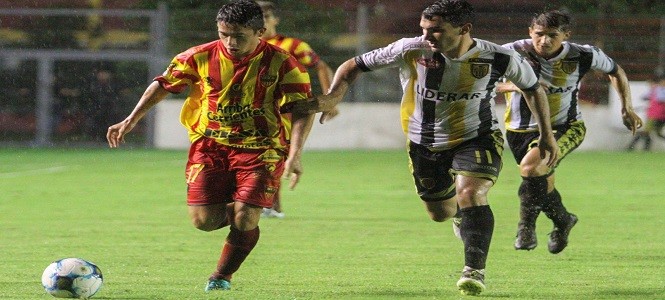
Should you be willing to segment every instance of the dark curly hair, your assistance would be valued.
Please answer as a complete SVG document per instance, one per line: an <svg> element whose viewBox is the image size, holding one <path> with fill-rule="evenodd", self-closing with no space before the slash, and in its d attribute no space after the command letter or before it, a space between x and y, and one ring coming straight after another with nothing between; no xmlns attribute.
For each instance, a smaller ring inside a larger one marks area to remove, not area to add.
<svg viewBox="0 0 665 300"><path fill-rule="evenodd" d="M235 24L250 28L256 31L264 27L264 23L262 9L255 1L245 0L239 0L223 5L218 12L216 19L217 22L223 22L229 24Z"/></svg>
<svg viewBox="0 0 665 300"><path fill-rule="evenodd" d="M473 24L475 20L475 12L473 6L465 0L438 0L423 10L422 15L425 19L430 20L436 16L440 16L443 21L447 22L456 27L459 27L467 23Z"/></svg>

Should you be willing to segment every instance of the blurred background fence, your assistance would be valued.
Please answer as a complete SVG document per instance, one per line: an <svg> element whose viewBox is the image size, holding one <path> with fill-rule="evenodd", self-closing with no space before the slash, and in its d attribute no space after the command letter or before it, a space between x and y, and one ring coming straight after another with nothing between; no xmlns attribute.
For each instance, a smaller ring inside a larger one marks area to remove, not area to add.
<svg viewBox="0 0 665 300"><path fill-rule="evenodd" d="M103 146L105 129L129 113L150 81L164 70L174 55L192 46L217 39L214 19L218 7L227 1L87 0L60 0L0 1L0 97L0 145L53 146ZM477 9L477 19L473 29L473 36L501 44L528 37L527 29L533 14L548 8L565 8L571 12L574 24L571 41L599 46L623 67L632 81L644 81L665 64L665 5L659 1L549 1L533 0L471 1ZM412 37L421 34L418 22L420 11L432 1L415 0L411 1L392 0L355 1L294 0L277 1L281 22L277 29L282 34L301 38L310 44L333 69L351 56L382 46L403 37ZM383 70L362 75L347 98L346 102L399 102L401 91L396 70ZM586 76L579 96L585 102L596 105L608 105L608 81L606 75L593 73ZM154 119L151 114L128 140L136 145L153 146ZM316 76L312 76L315 94L320 91Z"/></svg>

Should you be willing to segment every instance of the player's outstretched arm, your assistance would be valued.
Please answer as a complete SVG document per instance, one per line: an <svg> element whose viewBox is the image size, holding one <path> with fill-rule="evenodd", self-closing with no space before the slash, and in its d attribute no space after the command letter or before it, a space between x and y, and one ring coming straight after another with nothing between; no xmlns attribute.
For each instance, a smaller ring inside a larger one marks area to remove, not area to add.
<svg viewBox="0 0 665 300"><path fill-rule="evenodd" d="M333 79L334 73L328 64L324 60L319 60L316 66L316 70L322 91L325 94L327 94L330 88ZM330 120L339 114L339 110L335 107L333 110L326 112L322 113L320 119L320 123L323 124L326 120Z"/></svg>
<svg viewBox="0 0 665 300"><path fill-rule="evenodd" d="M154 81L148 87L129 116L122 121L109 127L106 136L110 147L115 148L124 142L124 136L132 130L151 108L166 97L169 93L166 89L162 88L158 81Z"/></svg>
<svg viewBox="0 0 665 300"><path fill-rule="evenodd" d="M289 179L289 188L293 190L298 183L303 171L301 160L302 149L312 127L314 118L314 114L296 112L292 112L292 123L290 144L288 157L285 163L284 176Z"/></svg>
<svg viewBox="0 0 665 300"><path fill-rule="evenodd" d="M539 126L540 135L538 145L540 151L541 159L547 159L547 165L550 167L554 167L560 156L560 151L552 130L550 119L548 100L544 90L540 84L537 89L533 91L523 91L523 95Z"/></svg>
<svg viewBox="0 0 665 300"><path fill-rule="evenodd" d="M362 71L357 65L354 58L351 58L338 67L333 78L331 85L326 95L319 95L312 98L305 102L302 102L295 105L294 110L303 113L311 113L324 112L320 119L320 123L323 123L330 118L329 112L331 112L335 110L338 103L340 103L351 85Z"/></svg>
<svg viewBox="0 0 665 300"><path fill-rule="evenodd" d="M636 131L643 126L643 122L639 116L635 112L632 105L632 101L630 89L630 85L625 72L621 67L617 65L617 72L612 74L608 74L611 84L618 94L621 102L622 123L635 135Z"/></svg>
<svg viewBox="0 0 665 300"><path fill-rule="evenodd" d="M319 60L315 67L321 88L323 93L327 93L331 85L334 76L334 72L328 64L324 60Z"/></svg>

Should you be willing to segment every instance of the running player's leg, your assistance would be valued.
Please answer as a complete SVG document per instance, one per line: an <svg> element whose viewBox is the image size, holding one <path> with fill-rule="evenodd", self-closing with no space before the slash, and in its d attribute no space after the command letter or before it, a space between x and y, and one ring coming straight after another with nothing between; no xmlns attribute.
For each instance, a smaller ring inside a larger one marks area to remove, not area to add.
<svg viewBox="0 0 665 300"><path fill-rule="evenodd" d="M537 218L541 211L543 201L541 198L545 196L547 187L546 175L539 175L535 172L541 172L546 174L548 170L540 159L539 155L530 154L531 149L537 148L539 132L523 132L507 131L506 134L508 144L517 163L521 173L529 174L529 176L522 175L522 181L518 189L518 195L520 203L518 227L514 247L518 250L532 250L537 246L536 225Z"/></svg>
<svg viewBox="0 0 665 300"><path fill-rule="evenodd" d="M476 295L484 291L485 268L494 227L494 217L487 198L487 194L498 177L502 164L503 139L501 132L497 131L467 142L453 149L452 166L452 172L455 176L455 187L461 221L460 228L461 237L464 244L465 264L461 277L457 284L458 287L463 294Z"/></svg>
<svg viewBox="0 0 665 300"><path fill-rule="evenodd" d="M557 164L549 173L547 184L547 194L542 201L542 211L553 222L554 226L548 242L548 251L555 254L564 250L568 243L568 236L571 230L578 220L576 216L568 211L563 204L561 196L555 185L554 169L559 165ZM561 152L559 163L582 143L586 132L586 128L583 122L576 122L565 126L556 128L557 132L555 136Z"/></svg>
<svg viewBox="0 0 665 300"><path fill-rule="evenodd" d="M439 158L445 153L435 153L420 145L409 142L408 149L410 170L413 176L417 192L422 201L431 220L438 222L442 222L454 216L457 210L456 205L454 178L449 172L451 165L451 161L439 161Z"/></svg>
<svg viewBox="0 0 665 300"><path fill-rule="evenodd" d="M235 149L229 155L231 163L235 168L235 192L233 196L235 203L234 208L235 216L218 262L216 270L209 279L208 286L221 282L226 282L230 288L231 278L254 248L260 238L260 230L258 225L263 207L271 207L275 192L279 189L280 181L284 166L284 159L282 155L274 150L264 150L253 151L249 150ZM280 161L274 161L274 157L281 157ZM270 151L270 154L264 154Z"/></svg>

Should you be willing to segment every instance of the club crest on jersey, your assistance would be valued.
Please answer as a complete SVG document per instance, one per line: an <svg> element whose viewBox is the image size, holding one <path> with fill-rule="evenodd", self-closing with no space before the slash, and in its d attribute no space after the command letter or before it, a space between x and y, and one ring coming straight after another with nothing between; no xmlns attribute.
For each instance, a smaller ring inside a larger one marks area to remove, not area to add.
<svg viewBox="0 0 665 300"><path fill-rule="evenodd" d="M470 69L471 75L475 78L480 79L484 77L489 73L490 65L488 64L473 63L470 65Z"/></svg>
<svg viewBox="0 0 665 300"><path fill-rule="evenodd" d="M237 84L233 84L230 89L229 94L232 98L242 98L243 94L242 91L241 84L235 83Z"/></svg>
<svg viewBox="0 0 665 300"><path fill-rule="evenodd" d="M577 61L562 61L561 64L561 70L567 74L570 74L574 72L577 68Z"/></svg>
<svg viewBox="0 0 665 300"><path fill-rule="evenodd" d="M442 67L441 63L435 59L431 58L427 58L421 57L417 59L417 63L429 69L437 69Z"/></svg>
<svg viewBox="0 0 665 300"><path fill-rule="evenodd" d="M259 78L260 82L263 87L268 87L272 85L276 82L277 78L277 76L276 75L266 74L262 74Z"/></svg>

